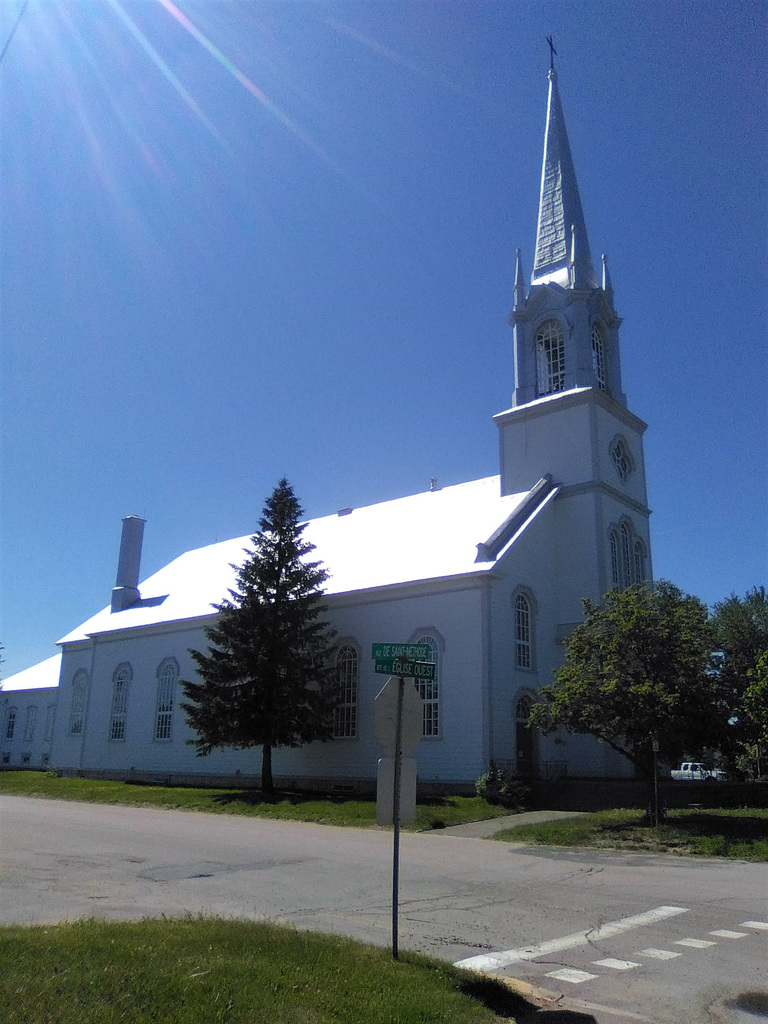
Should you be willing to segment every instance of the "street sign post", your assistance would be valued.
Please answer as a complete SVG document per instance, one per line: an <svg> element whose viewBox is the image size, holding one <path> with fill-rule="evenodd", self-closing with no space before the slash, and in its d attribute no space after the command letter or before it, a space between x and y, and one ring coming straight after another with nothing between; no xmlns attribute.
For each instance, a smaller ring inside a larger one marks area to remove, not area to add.
<svg viewBox="0 0 768 1024"><path fill-rule="evenodd" d="M399 712L401 723L401 756L408 756L417 745L422 736L423 716L423 701L414 685L403 686L402 705L400 705L399 686L397 678L392 677L385 684L377 695L374 702L374 735L389 757L394 757L396 753L396 742ZM379 824L391 823L391 817L389 822L379 822Z"/></svg>
<svg viewBox="0 0 768 1024"><path fill-rule="evenodd" d="M377 780L377 823L382 824L392 821L394 827L392 889L392 958L398 960L398 912L400 824L415 819L416 789L416 766L412 759L403 760L403 752L412 750L422 736L423 702L416 686L406 685L405 679L434 680L436 666L427 660L430 656L430 645L374 643L371 648L376 671L391 677L375 699L375 735L386 751L393 750L394 757L380 759ZM388 798L390 791L392 795L391 806Z"/></svg>

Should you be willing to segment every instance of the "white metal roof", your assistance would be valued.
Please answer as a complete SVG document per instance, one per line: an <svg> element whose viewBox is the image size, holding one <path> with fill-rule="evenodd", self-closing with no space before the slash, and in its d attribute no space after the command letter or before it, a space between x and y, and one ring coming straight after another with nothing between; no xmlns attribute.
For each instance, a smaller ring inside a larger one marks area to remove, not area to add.
<svg viewBox="0 0 768 1024"><path fill-rule="evenodd" d="M58 687L62 655L59 653L29 668L3 679L0 685L3 692L53 687Z"/></svg>
<svg viewBox="0 0 768 1024"><path fill-rule="evenodd" d="M500 496L500 478L496 476L423 493L308 521L304 537L317 546L310 558L321 561L330 573L324 592L334 595L424 580L437 579L489 571L495 562L476 563L477 549L524 500L529 492ZM245 549L250 548L250 535L186 552L140 584L141 604L113 614L108 606L61 639L60 643L74 642L95 634L196 618L212 614L212 605L220 603L236 580L231 564L242 564Z"/></svg>

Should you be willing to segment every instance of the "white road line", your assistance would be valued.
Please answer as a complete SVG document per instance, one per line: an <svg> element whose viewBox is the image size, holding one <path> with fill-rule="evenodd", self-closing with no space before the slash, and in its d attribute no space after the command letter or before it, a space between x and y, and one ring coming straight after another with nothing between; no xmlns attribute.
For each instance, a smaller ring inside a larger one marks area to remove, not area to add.
<svg viewBox="0 0 768 1024"><path fill-rule="evenodd" d="M739 932L726 929L719 929L708 932L708 934L718 937L734 939L745 937L749 933L743 932Z"/></svg>
<svg viewBox="0 0 768 1024"><path fill-rule="evenodd" d="M666 961L676 958L682 955L682 954L678 952L654 948L642 949L639 955L643 955L654 959Z"/></svg>
<svg viewBox="0 0 768 1024"><path fill-rule="evenodd" d="M702 949L716 945L717 943L711 941L693 938L686 938L681 940L676 940L674 944L693 948Z"/></svg>
<svg viewBox="0 0 768 1024"><path fill-rule="evenodd" d="M741 923L740 927L747 927L759 930L768 930L768 922L760 921L745 921Z"/></svg>
<svg viewBox="0 0 768 1024"><path fill-rule="evenodd" d="M570 968L564 968L552 972L548 972L546 976L562 981L566 981L574 984L578 984L594 979L599 976L587 972Z"/></svg>
<svg viewBox="0 0 768 1024"><path fill-rule="evenodd" d="M592 963L597 966L601 966L620 971L629 970L641 966L640 963L631 961L612 958L606 958Z"/></svg>
<svg viewBox="0 0 768 1024"><path fill-rule="evenodd" d="M593 929L587 929L570 935L520 948L466 958L456 962L455 966L478 971L498 970L523 961L533 960L544 955L562 951L618 935L635 928L650 924L688 912L688 908L669 906L662 906L650 911L605 924Z"/></svg>

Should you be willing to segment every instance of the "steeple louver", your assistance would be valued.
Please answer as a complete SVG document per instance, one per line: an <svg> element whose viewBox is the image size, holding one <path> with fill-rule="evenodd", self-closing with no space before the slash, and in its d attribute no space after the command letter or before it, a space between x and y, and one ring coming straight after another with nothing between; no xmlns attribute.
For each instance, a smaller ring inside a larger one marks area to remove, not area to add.
<svg viewBox="0 0 768 1024"><path fill-rule="evenodd" d="M549 72L549 93L535 258L531 285L553 282L567 288L597 288L598 284L591 259L583 212L557 85L557 73L553 67Z"/></svg>

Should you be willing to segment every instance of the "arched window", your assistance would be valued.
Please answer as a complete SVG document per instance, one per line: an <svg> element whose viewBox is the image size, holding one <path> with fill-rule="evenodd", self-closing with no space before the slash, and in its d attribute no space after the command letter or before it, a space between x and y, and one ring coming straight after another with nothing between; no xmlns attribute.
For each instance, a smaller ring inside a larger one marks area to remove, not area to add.
<svg viewBox="0 0 768 1024"><path fill-rule="evenodd" d="M27 707L25 723L24 738L25 743L33 742L37 716L37 707L33 705Z"/></svg>
<svg viewBox="0 0 768 1024"><path fill-rule="evenodd" d="M592 360L596 383L600 389L606 390L605 364L604 351L604 343L601 329L598 324L593 324L591 331L592 355Z"/></svg>
<svg viewBox="0 0 768 1024"><path fill-rule="evenodd" d="M334 709L334 715L333 734L334 738L356 738L358 687L358 653L354 646L347 644L339 649L336 660L337 684L337 696L338 702Z"/></svg>
<svg viewBox="0 0 768 1024"><path fill-rule="evenodd" d="M86 701L87 683L88 681L86 672L81 669L74 676L72 687L72 697L70 717L70 735L77 735L81 734L83 730L83 724Z"/></svg>
<svg viewBox="0 0 768 1024"><path fill-rule="evenodd" d="M439 667L436 668L434 681L423 681L419 680L416 684L423 702L423 724L422 735L426 737L435 737L439 735ZM429 646L430 654L428 660L439 666L438 655L438 644L434 637L427 635L423 635L414 642Z"/></svg>
<svg viewBox="0 0 768 1024"><path fill-rule="evenodd" d="M635 583L641 583L646 580L645 555L644 547L641 541L637 540L634 545L634 579Z"/></svg>
<svg viewBox="0 0 768 1024"><path fill-rule="evenodd" d="M620 565L619 554L619 541L617 531L613 528L610 532L610 547L611 569L612 585L613 589L620 589L621 585Z"/></svg>
<svg viewBox="0 0 768 1024"><path fill-rule="evenodd" d="M176 682L178 675L178 666L174 659L167 659L160 664L157 673L158 682L155 727L154 739L160 741L169 741L172 737L172 722L174 706Z"/></svg>
<svg viewBox="0 0 768 1024"><path fill-rule="evenodd" d="M516 766L516 774L529 776L536 774L537 765L536 746L536 736L534 731L530 726L530 716L533 703L532 697L526 693L518 698L515 709Z"/></svg>
<svg viewBox="0 0 768 1024"><path fill-rule="evenodd" d="M632 563L631 559L632 537L631 530L629 525L626 521L621 524L621 560L622 582L624 586L629 586L632 582Z"/></svg>
<svg viewBox="0 0 768 1024"><path fill-rule="evenodd" d="M517 668L532 669L532 630L530 602L524 594L518 594L514 602L515 620L515 663Z"/></svg>
<svg viewBox="0 0 768 1024"><path fill-rule="evenodd" d="M56 704L51 704L47 706L44 730L44 742L49 742L52 737L55 716Z"/></svg>
<svg viewBox="0 0 768 1024"><path fill-rule="evenodd" d="M128 702L128 691L132 673L129 665L123 664L116 669L113 678L113 693L110 722L109 739L122 742L125 738L126 719Z"/></svg>
<svg viewBox="0 0 768 1024"><path fill-rule="evenodd" d="M553 319L543 321L538 330L536 336L537 390L537 395L544 395L564 390L565 384L565 350L563 330L558 320Z"/></svg>
<svg viewBox="0 0 768 1024"><path fill-rule="evenodd" d="M5 738L11 741L14 737L17 712L17 707L10 707L7 714L6 725Z"/></svg>

